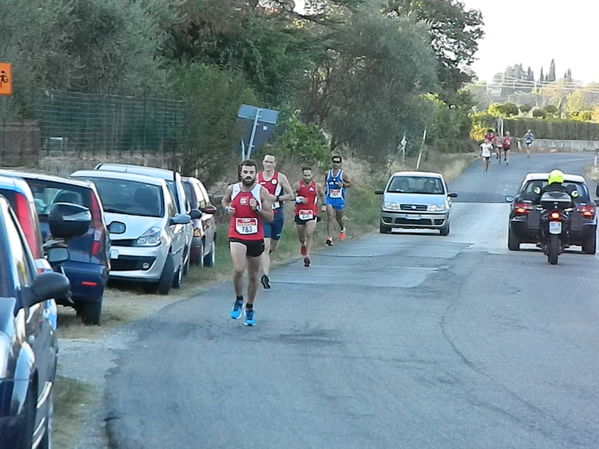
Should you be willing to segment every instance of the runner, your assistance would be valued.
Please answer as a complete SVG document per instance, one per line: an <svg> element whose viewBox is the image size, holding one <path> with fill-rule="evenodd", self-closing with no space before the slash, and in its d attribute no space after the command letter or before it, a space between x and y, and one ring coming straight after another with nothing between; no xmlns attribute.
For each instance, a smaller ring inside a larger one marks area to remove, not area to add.
<svg viewBox="0 0 599 449"><path fill-rule="evenodd" d="M312 179L313 175L311 167L302 167L302 173L303 179L295 183L293 187L293 191L296 196L295 200L296 204L294 211L296 226L300 243L300 252L304 257L304 266L309 268L311 261L310 256L313 243L313 237L318 219L318 202L323 203L324 199L324 194L323 187Z"/></svg>
<svg viewBox="0 0 599 449"><path fill-rule="evenodd" d="M509 156L512 143L512 139L509 131L507 131L503 139L502 144L504 158L504 162L508 165L509 165Z"/></svg>
<svg viewBox="0 0 599 449"><path fill-rule="evenodd" d="M529 128L525 134L524 133L523 139L525 143L526 147L527 157L528 159L530 156L530 146L531 146L533 142L535 137L531 130Z"/></svg>
<svg viewBox="0 0 599 449"><path fill-rule="evenodd" d="M245 307L245 326L252 326L256 324L253 306L258 286L258 275L260 267L261 256L264 250L264 237L263 222L272 221L273 215L270 195L266 189L256 183L257 172L256 163L252 160L245 160L240 163L239 173L241 182L229 186L222 200L222 205L225 211L231 217L229 231L230 251L234 269L233 282L236 298L233 308L230 312L230 318L237 319L241 318L244 301L243 292L243 275L246 270L248 274L247 301Z"/></svg>
<svg viewBox="0 0 599 449"><path fill-rule="evenodd" d="M325 177L325 202L327 213L327 238L325 243L329 246L333 246L333 239L332 235L333 229L333 223L334 219L338 223L340 230L338 237L339 240L344 240L346 236L346 229L344 225L344 219L343 215L345 206L346 189L351 185L346 173L341 169L342 160L341 156L333 156L331 160L332 162L332 169L328 171Z"/></svg>
<svg viewBox="0 0 599 449"><path fill-rule="evenodd" d="M262 266L263 274L260 279L261 283L265 289L270 289L270 254L277 249L279 240L283 229L284 221L284 212L283 201L289 201L293 199L293 194L290 183L285 175L275 170L276 164L276 160L274 155L266 154L263 159L263 172L258 173L257 182L265 188L271 195L274 217L272 223L264 222L264 239L265 247L262 257Z"/></svg>
<svg viewBox="0 0 599 449"><path fill-rule="evenodd" d="M482 165L484 173L488 172L489 162L493 150L493 146L489 141L485 140L480 146L481 150Z"/></svg>

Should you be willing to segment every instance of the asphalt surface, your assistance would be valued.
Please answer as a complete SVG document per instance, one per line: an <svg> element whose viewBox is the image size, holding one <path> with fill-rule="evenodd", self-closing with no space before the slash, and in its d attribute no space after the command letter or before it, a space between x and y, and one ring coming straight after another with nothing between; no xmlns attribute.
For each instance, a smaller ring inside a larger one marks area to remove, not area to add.
<svg viewBox="0 0 599 449"><path fill-rule="evenodd" d="M525 172L557 168L581 174L592 159L592 154L535 154L529 159L515 154L511 166L500 166L493 159L489 173L482 173L478 161L449 187L460 195L454 204L451 233L447 237L420 231L388 235L372 235L341 243L314 256L312 268L305 269L299 259L272 272L272 290L261 290L256 304L257 327L248 328L227 316L234 299L230 283L220 284L196 298L175 304L129 329L137 337L123 349L116 349L117 360L107 379L107 418L112 448L223 448L348 449L381 448L480 449L599 448L599 296L599 257L581 254L578 247L561 256L555 267L532 245L518 252L507 251L507 205L502 196L514 193Z"/></svg>

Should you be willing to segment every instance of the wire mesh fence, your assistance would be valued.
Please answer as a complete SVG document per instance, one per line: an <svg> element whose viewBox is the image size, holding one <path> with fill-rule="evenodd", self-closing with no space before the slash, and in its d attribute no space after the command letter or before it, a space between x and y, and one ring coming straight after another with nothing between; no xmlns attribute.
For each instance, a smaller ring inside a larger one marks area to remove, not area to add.
<svg viewBox="0 0 599 449"><path fill-rule="evenodd" d="M137 97L53 91L50 92L37 92L34 97L34 114L40 125L42 154L51 155L69 155L82 152L92 154L123 152L142 154L149 153L176 153L183 148L184 102L178 100L144 97Z"/></svg>

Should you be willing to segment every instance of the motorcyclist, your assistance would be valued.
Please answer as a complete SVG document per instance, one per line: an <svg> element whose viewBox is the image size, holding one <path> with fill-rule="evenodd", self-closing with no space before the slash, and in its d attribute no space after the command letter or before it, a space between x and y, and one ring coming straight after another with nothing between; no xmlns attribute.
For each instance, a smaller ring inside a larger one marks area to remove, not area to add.
<svg viewBox="0 0 599 449"><path fill-rule="evenodd" d="M570 196L572 200L572 205L579 198L579 194L576 188L570 188L564 185L564 173L559 170L554 170L549 173L548 180L547 184L538 192L537 196L533 202L535 204L540 204L540 201L543 194L547 192L562 192L566 193Z"/></svg>

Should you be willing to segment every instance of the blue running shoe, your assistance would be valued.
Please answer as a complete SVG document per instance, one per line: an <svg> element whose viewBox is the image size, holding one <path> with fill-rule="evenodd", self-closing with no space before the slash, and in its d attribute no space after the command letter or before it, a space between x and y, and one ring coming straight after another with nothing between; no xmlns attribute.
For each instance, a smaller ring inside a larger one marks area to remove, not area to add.
<svg viewBox="0 0 599 449"><path fill-rule="evenodd" d="M246 309L245 312L245 317L244 325L249 326L254 326L256 323L253 309Z"/></svg>
<svg viewBox="0 0 599 449"><path fill-rule="evenodd" d="M230 312L230 317L233 319L238 319L241 317L243 306L243 301L235 301L233 308Z"/></svg>

